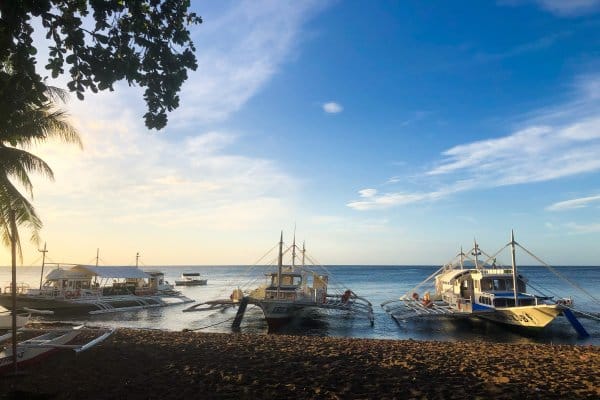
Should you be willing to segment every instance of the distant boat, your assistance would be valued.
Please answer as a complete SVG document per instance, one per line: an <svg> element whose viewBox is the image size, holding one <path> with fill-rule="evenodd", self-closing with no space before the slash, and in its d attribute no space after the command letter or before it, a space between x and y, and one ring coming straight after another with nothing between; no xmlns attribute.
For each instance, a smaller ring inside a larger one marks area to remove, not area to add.
<svg viewBox="0 0 600 400"><path fill-rule="evenodd" d="M267 283L256 288L245 292L239 288L234 290L229 299L216 300L210 301L190 307L183 311L206 311L221 307L239 306L238 312L232 324L234 328L238 327L248 304L256 305L262 310L270 331L274 330L290 322L298 316L305 315L311 310L332 311L364 316L373 324L374 318L371 303L356 294L348 288L331 287L329 280L329 275L324 273L324 267L317 265L305 265L306 256L304 246L301 251L295 242L284 252L292 255L291 265L283 266L283 237L279 243L279 251L277 269L266 274ZM297 251L301 252L302 258L301 264L297 264Z"/></svg>
<svg viewBox="0 0 600 400"><path fill-rule="evenodd" d="M191 302L194 301L176 292L167 293L164 289L164 274L149 274L136 267L103 267L84 265L49 264L58 267L48 273L43 284L40 289L19 287L16 295L17 309L27 308L52 311L58 315L66 315L82 313L97 314L164 306ZM7 308L12 308L11 292L7 289L0 296L0 306Z"/></svg>
<svg viewBox="0 0 600 400"><path fill-rule="evenodd" d="M207 284L207 279L201 279L201 274L196 272L183 272L179 280L175 280L175 286L199 286Z"/></svg>
<svg viewBox="0 0 600 400"><path fill-rule="evenodd" d="M82 332L81 327L71 329L62 329L52 330L48 332L30 339L22 341L17 344L17 366L22 367L30 365L40 361L52 353L62 349L70 349L76 352L84 351L94 346L109 337L115 330L101 331L101 335L83 344L71 344L77 337ZM12 347L8 346L4 350L0 351L0 373L10 371L13 365L13 354ZM4 341L10 339L10 334L0 337L0 340Z"/></svg>
<svg viewBox="0 0 600 400"><path fill-rule="evenodd" d="M518 245L512 234L511 241L493 256L488 256L487 261L481 262L480 257L483 253L476 242L468 255L461 251L453 261L443 266L409 293L396 300L385 301L381 306L396 320L403 320L413 318L427 318L444 316L458 318L477 317L512 326L539 329L544 328L563 313L582 337L588 334L571 311L572 299L554 299L550 296L532 294L527 291L528 280L518 271L515 259L515 250ZM496 264L496 255L510 246L512 253L512 266L504 266ZM435 280L434 293L426 292L421 296L415 291L431 280Z"/></svg>

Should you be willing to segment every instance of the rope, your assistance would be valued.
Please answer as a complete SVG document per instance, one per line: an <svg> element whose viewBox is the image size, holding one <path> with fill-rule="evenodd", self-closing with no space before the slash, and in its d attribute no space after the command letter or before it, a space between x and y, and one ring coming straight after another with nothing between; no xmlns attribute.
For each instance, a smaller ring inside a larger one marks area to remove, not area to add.
<svg viewBox="0 0 600 400"><path fill-rule="evenodd" d="M198 328L188 329L185 331L196 331L208 328L219 325L232 320L236 318L234 317L233 317L226 320L216 323L201 327Z"/></svg>
<svg viewBox="0 0 600 400"><path fill-rule="evenodd" d="M233 317L228 319L212 324L197 328L189 329L185 330L187 331L196 331L208 328L215 326L234 320L236 318L235 316Z"/></svg>
<svg viewBox="0 0 600 400"><path fill-rule="evenodd" d="M598 299L586 290L580 286L563 276L559 272L529 251L519 244L515 242L515 244L536 260L545 266L558 277L563 280L570 284L570 285L586 294L592 299L598 303L600 303L600 300Z"/></svg>
<svg viewBox="0 0 600 400"><path fill-rule="evenodd" d="M566 308L567 308L579 314L581 314L591 319L593 319L597 321L600 321L600 317L597 316L593 314L584 312L579 310L575 308L566 306Z"/></svg>

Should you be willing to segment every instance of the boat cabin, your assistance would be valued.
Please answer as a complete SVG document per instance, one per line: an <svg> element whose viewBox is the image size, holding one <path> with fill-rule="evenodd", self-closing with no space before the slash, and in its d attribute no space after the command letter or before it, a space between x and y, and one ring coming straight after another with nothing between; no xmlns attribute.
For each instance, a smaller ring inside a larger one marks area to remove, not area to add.
<svg viewBox="0 0 600 400"><path fill-rule="evenodd" d="M152 286L151 276L138 268L134 267L103 267L76 265L68 269L59 267L51 271L48 275L38 294L45 295L71 297L78 297L106 295L122 295L126 294L147 295L156 291L156 287Z"/></svg>
<svg viewBox="0 0 600 400"><path fill-rule="evenodd" d="M281 284L279 284L279 276L278 272L267 273L268 283L264 290L264 299L273 299L288 300L292 301L300 299L308 299L312 301L316 301L316 299L324 299L327 293L328 277L325 275L320 275L313 273L300 272L297 270L281 271Z"/></svg>

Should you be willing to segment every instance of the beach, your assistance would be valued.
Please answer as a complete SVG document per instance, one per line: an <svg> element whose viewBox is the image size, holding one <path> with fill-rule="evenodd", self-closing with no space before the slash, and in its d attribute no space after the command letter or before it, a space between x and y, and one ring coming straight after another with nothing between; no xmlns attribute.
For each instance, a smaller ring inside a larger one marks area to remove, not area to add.
<svg viewBox="0 0 600 400"><path fill-rule="evenodd" d="M272 399L283 398L306 399L514 399L600 399L600 348L596 346L537 344L511 344L486 342L391 340L278 335L205 333L151 330L119 329L106 341L79 355L64 349L39 364L24 370L24 374L17 377L3 377L0 381L1 398L106 399L138 399L223 398Z"/></svg>

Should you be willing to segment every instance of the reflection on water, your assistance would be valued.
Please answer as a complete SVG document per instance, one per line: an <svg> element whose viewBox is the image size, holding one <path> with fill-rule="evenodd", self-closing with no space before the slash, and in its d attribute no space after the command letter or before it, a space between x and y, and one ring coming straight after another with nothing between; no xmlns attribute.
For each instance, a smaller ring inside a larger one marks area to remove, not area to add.
<svg viewBox="0 0 600 400"><path fill-rule="evenodd" d="M373 328L367 319L340 314L313 313L298 320L276 332L280 334L390 339L441 340L449 341L460 340L523 343L571 343L600 345L600 323L590 319L580 319L592 337L580 341L565 318L560 317L542 331L518 330L481 319L451 319L395 321L387 315L379 305L384 301L406 293L434 271L437 267L333 267L329 268L335 276L341 276L346 285L372 302L375 314L375 323ZM189 304L155 308L116 313L74 317L70 322L100 326L171 330L180 331L184 329L199 330L203 332L231 332L231 325L237 309L215 310L208 312L182 312ZM172 282L184 271L199 271L208 281L208 286L190 287L176 287L186 296L199 302L221 298L227 298L241 277L247 276L248 267L151 267L165 271L167 280ZM600 267L565 267L561 272L575 280L596 296L600 298ZM240 328L241 333L267 334L268 329L261 310L255 306L249 306ZM572 294L538 268L525 267L525 272L528 277L561 296ZM34 288L39 284L39 267L21 267L18 272L18 281L29 282ZM4 288L10 279L10 268L0 268L0 286ZM600 310L586 298L576 298L576 304L583 305L595 312ZM36 317L37 320L57 320L50 317ZM260 285L262 273L258 271L256 276Z"/></svg>

